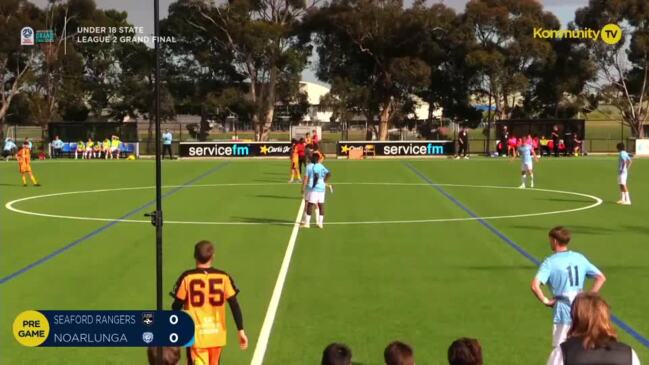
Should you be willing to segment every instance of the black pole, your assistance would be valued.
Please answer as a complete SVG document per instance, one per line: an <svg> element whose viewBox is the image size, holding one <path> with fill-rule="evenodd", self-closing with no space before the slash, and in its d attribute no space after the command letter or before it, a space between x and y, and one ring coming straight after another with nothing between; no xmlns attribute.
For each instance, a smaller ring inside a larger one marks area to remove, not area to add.
<svg viewBox="0 0 649 365"><path fill-rule="evenodd" d="M152 222L156 230L156 310L163 310L162 292L163 290L163 280L162 269L163 261L162 242L163 244L162 229L163 220L162 213L162 197L161 188L162 184L161 169L161 137L160 114L160 47L159 38L160 34L159 15L159 0L154 0L154 32L155 62L155 139L156 197L156 210L152 217ZM157 357L157 365L163 365L162 352L162 346L156 349Z"/></svg>

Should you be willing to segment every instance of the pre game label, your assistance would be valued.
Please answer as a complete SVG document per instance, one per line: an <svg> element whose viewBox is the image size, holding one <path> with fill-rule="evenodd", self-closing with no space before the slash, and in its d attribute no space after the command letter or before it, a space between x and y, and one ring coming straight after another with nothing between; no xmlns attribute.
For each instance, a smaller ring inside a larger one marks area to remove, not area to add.
<svg viewBox="0 0 649 365"><path fill-rule="evenodd" d="M13 327L14 336L19 343L25 346L76 347L115 347L188 346L193 343L194 333L194 323L190 316L184 312L178 311L25 311L16 317Z"/></svg>

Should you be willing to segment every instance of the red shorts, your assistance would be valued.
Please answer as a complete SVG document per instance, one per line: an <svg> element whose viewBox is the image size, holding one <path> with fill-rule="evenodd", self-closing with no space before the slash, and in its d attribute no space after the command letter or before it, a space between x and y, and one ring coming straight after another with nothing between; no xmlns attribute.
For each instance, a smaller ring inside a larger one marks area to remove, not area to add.
<svg viewBox="0 0 649 365"><path fill-rule="evenodd" d="M219 365L222 347L205 348L199 348L191 347L187 349L188 365Z"/></svg>

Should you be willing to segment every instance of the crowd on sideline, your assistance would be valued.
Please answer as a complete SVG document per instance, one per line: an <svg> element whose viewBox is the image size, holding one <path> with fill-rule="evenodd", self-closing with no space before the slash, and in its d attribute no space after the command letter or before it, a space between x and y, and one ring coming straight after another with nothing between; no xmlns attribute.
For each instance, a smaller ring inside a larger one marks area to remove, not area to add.
<svg viewBox="0 0 649 365"><path fill-rule="evenodd" d="M518 152L518 148L522 144L526 143L530 144L538 156L552 156L556 157L565 156L578 156L586 154L583 141L577 133L572 133L561 136L559 129L555 124L549 137L530 134L517 136L509 131L507 126L503 126L499 139L496 141L497 145L497 152L499 156L510 156L517 157Z"/></svg>
<svg viewBox="0 0 649 365"><path fill-rule="evenodd" d="M74 159L120 159L120 155L125 155L134 152L129 150L125 144L121 142L120 138L113 134L111 137L96 141L89 137L86 141L80 140L76 142L64 143L57 135L51 142L51 157L55 159L62 158L66 155L70 157L74 156Z"/></svg>

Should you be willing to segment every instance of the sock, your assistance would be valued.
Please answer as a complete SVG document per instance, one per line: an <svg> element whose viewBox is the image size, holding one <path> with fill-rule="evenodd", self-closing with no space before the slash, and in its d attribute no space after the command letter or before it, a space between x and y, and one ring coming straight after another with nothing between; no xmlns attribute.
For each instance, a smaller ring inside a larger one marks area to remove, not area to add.
<svg viewBox="0 0 649 365"><path fill-rule="evenodd" d="M532 174L530 174L530 179L531 185L533 188L534 184L534 175Z"/></svg>
<svg viewBox="0 0 649 365"><path fill-rule="evenodd" d="M621 192L621 201L624 201L622 202L626 201L626 194L625 192Z"/></svg>
<svg viewBox="0 0 649 365"><path fill-rule="evenodd" d="M32 174L30 177L32 184L37 185L35 184L39 184L38 183L36 179Z"/></svg>
<svg viewBox="0 0 649 365"><path fill-rule="evenodd" d="M527 175L523 174L521 176L521 184L524 185L525 185L526 180L526 176Z"/></svg>
<svg viewBox="0 0 649 365"><path fill-rule="evenodd" d="M299 171L296 171L298 181L299 180L301 180L301 175Z"/></svg>
<svg viewBox="0 0 649 365"><path fill-rule="evenodd" d="M324 215L319 215L317 219L318 219L318 224L323 225L324 219Z"/></svg>
<svg viewBox="0 0 649 365"><path fill-rule="evenodd" d="M23 174L22 179L23 185L26 185L26 178Z"/></svg>
<svg viewBox="0 0 649 365"><path fill-rule="evenodd" d="M311 220L311 216L307 214L305 214L305 219L304 224L309 225Z"/></svg>
<svg viewBox="0 0 649 365"><path fill-rule="evenodd" d="M625 201L628 203L632 202L630 200L630 196L628 191L624 193L625 197Z"/></svg>

